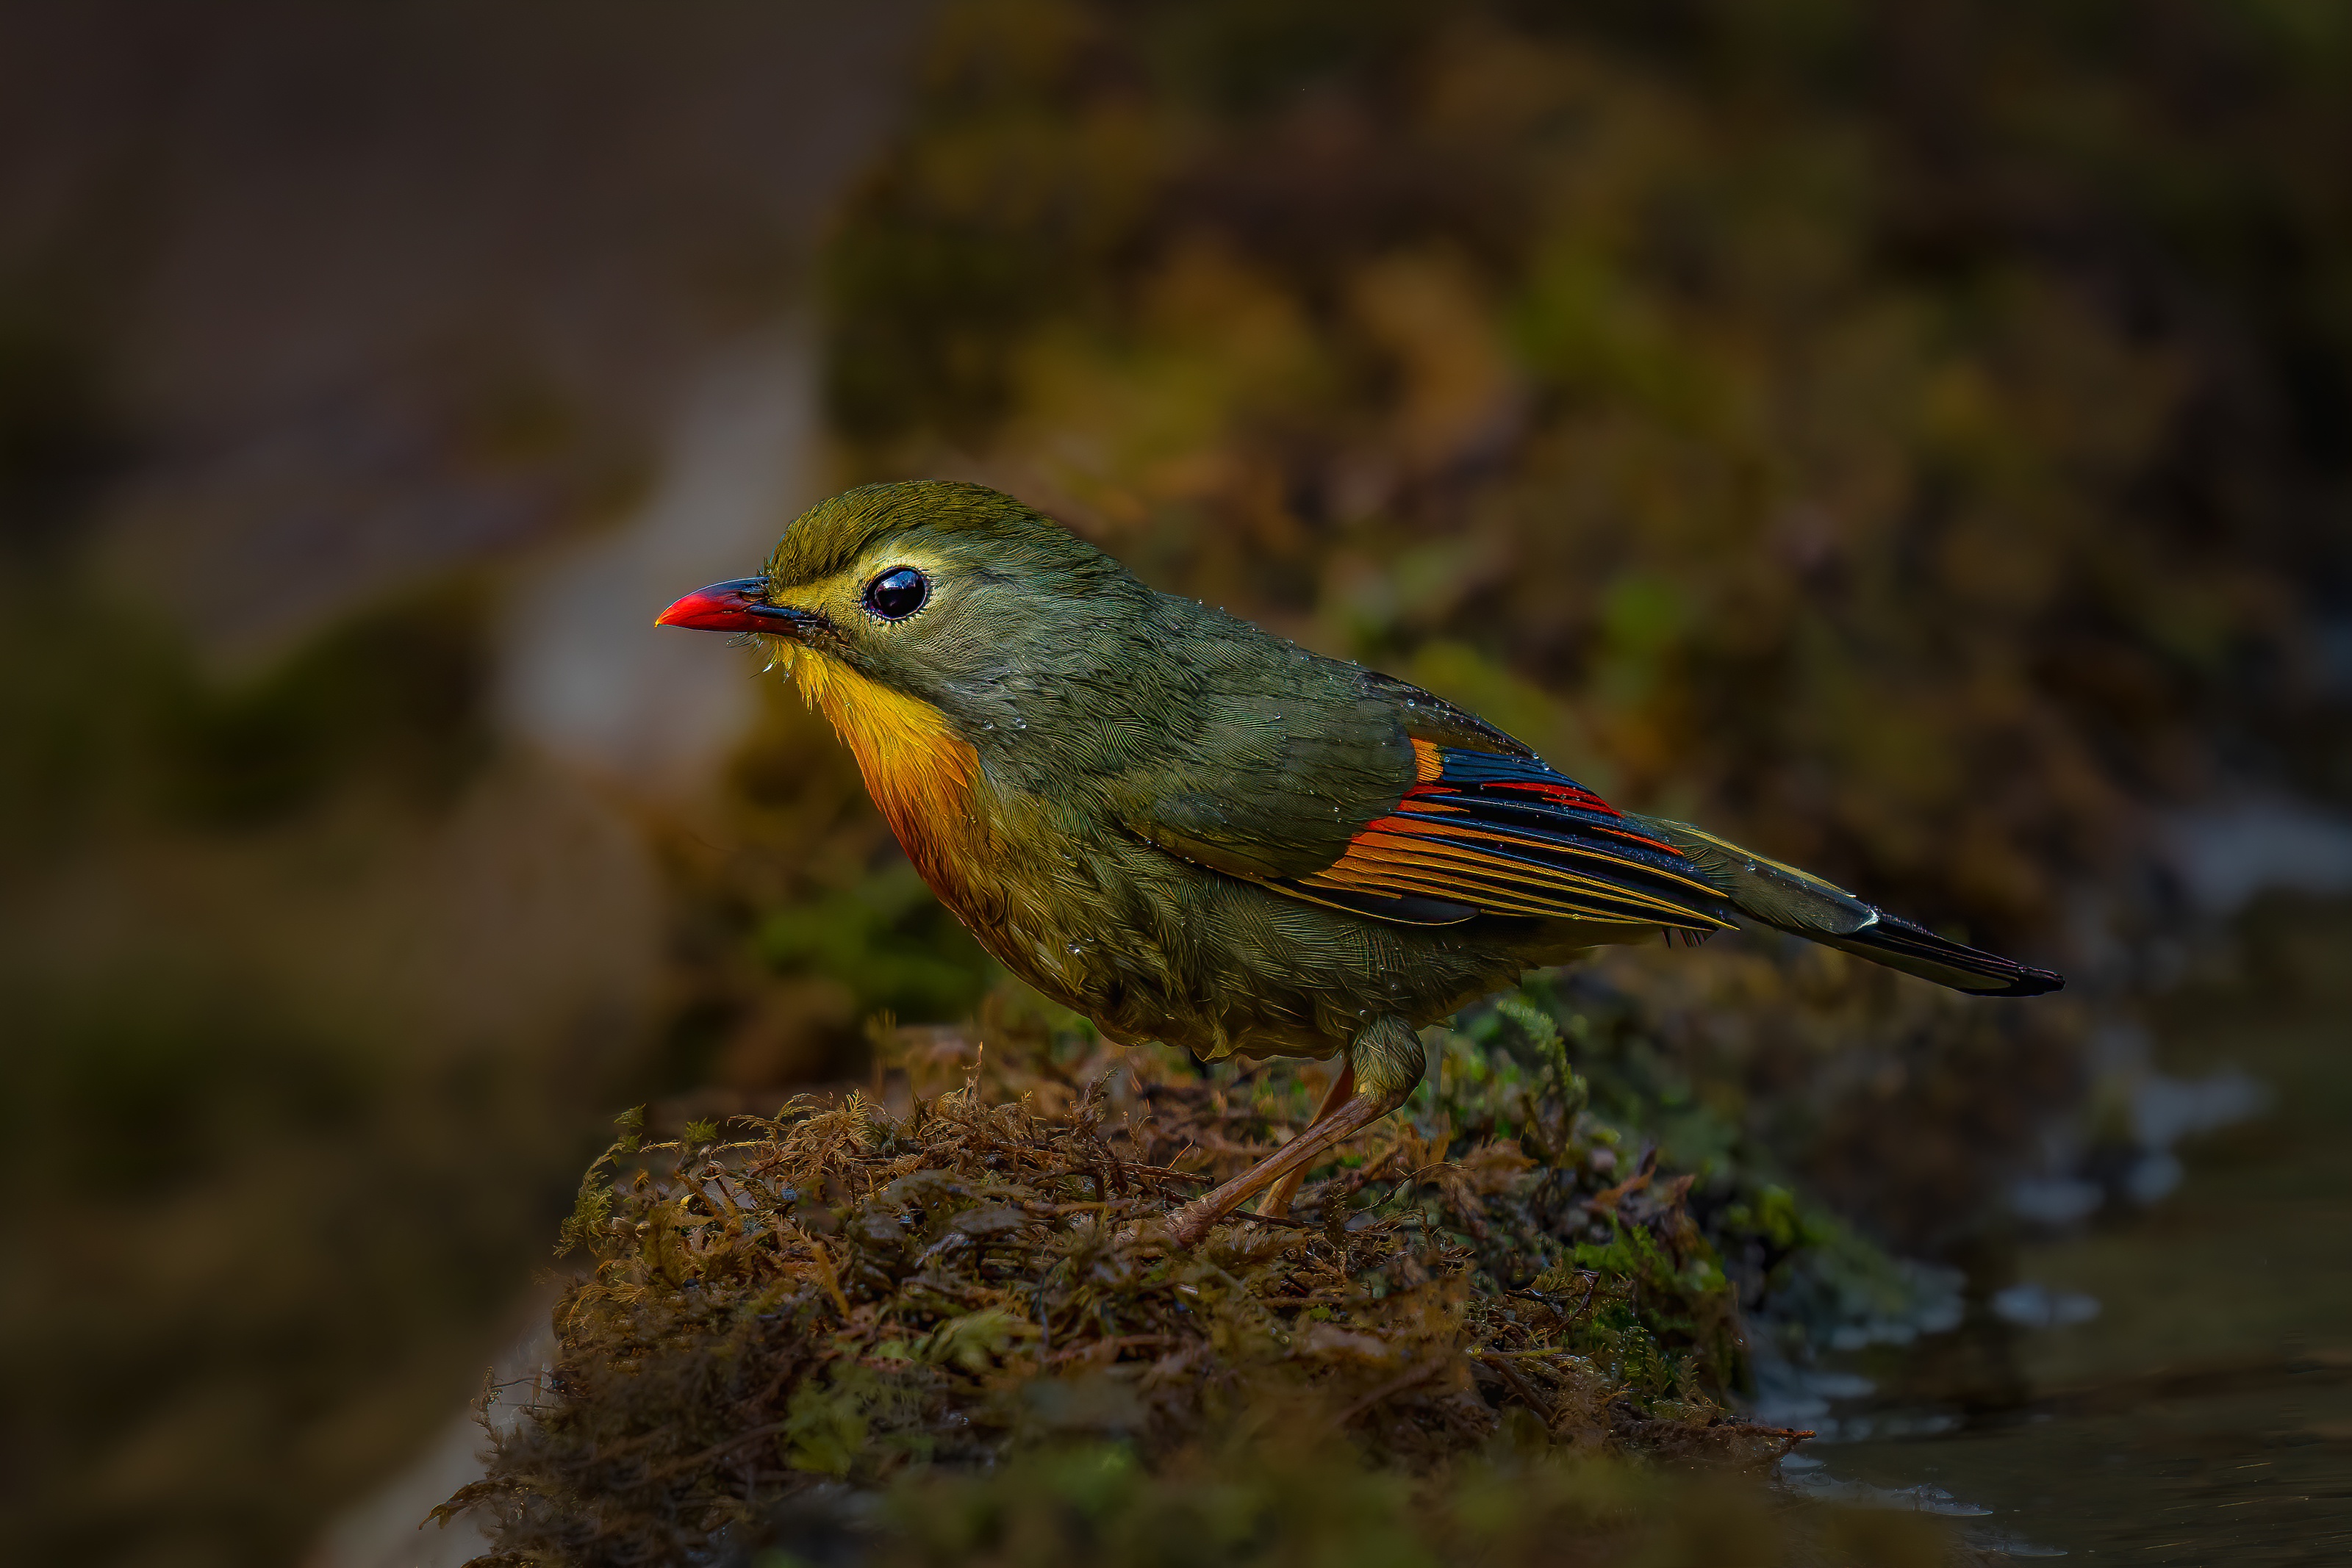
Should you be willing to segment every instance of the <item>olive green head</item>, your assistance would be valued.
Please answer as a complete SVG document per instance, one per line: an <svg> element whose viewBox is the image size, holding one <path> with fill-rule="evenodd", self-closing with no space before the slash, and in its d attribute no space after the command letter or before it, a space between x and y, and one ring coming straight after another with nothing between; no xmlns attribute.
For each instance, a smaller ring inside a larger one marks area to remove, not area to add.
<svg viewBox="0 0 2352 1568"><path fill-rule="evenodd" d="M1011 497L970 482L918 481L861 486L823 502L796 519L779 540L761 576L712 586L680 601L663 614L663 623L754 632L837 661L868 680L982 727L1003 706L1007 682L1018 687L1050 675L1133 616L1149 593L1118 561Z"/></svg>

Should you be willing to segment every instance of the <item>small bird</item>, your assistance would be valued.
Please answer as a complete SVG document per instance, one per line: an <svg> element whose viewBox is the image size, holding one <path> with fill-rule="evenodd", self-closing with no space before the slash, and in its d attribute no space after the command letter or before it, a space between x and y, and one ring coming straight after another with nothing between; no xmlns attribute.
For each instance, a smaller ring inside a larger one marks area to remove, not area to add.
<svg viewBox="0 0 2352 1568"><path fill-rule="evenodd" d="M1151 590L1108 555L1013 497L976 484L926 481L862 486L822 503L791 523L761 572L681 597L656 623L754 635L851 748L870 794L928 884L1010 972L1123 1041L1160 1040L1213 1061L1233 1054L1344 1060L1314 1121L1268 1158L1180 1210L1171 1234L1186 1247L1255 1193L1278 1214L1318 1156L1402 1104L1424 1071L1418 1030L1538 967L1565 963L1594 946L1754 926L1795 934L1968 993L2016 998L2059 989L2061 977L1943 938L1817 878L1685 824L1619 810L1494 726L1404 681L1315 653L1200 601Z"/></svg>

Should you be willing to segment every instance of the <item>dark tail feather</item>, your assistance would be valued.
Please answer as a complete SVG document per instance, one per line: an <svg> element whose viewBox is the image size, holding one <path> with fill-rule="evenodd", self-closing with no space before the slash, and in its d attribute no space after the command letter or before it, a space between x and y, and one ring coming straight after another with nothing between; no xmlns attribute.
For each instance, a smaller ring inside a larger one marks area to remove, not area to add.
<svg viewBox="0 0 2352 1568"><path fill-rule="evenodd" d="M1984 996L2018 998L2042 995L2063 988L2063 978L2054 972L2028 967L1995 954L1951 941L1911 922L1878 911L1876 921L1844 935L1802 932L1812 939L1960 991Z"/></svg>
<svg viewBox="0 0 2352 1568"><path fill-rule="evenodd" d="M1697 865L1745 919L1812 940L1963 992L1991 997L2030 997L2062 989L2061 976L1958 943L1881 910L1811 873L1756 854L1692 826L1662 819L1639 818Z"/></svg>

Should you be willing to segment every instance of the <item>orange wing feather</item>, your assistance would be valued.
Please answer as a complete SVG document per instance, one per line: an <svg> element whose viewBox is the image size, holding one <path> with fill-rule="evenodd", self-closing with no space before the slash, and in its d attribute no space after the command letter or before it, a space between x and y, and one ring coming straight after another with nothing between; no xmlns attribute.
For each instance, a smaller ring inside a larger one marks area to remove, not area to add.
<svg viewBox="0 0 2352 1568"><path fill-rule="evenodd" d="M1297 895L1411 924L1452 924L1486 915L1639 924L1706 932L1731 926L1729 904L1678 850L1641 831L1597 795L1538 761L1415 741L1416 780L1391 811L1360 829L1338 862L1318 873L1276 884Z"/></svg>

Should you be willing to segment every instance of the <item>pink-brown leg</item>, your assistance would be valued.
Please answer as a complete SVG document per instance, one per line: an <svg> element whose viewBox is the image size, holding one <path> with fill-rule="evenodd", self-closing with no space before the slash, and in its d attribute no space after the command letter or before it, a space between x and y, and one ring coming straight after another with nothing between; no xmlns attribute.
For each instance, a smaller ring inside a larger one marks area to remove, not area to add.
<svg viewBox="0 0 2352 1568"><path fill-rule="evenodd" d="M1349 1043L1346 1076L1354 1078L1355 1093L1258 1166L1188 1204L1173 1218L1171 1236L1180 1246L1195 1246L1218 1221L1260 1190L1281 1183L1310 1167L1322 1155L1404 1103L1421 1077L1424 1062L1419 1039L1402 1018L1378 1018Z"/></svg>
<svg viewBox="0 0 2352 1568"><path fill-rule="evenodd" d="M1313 1134L1354 1092L1354 1073L1352 1062L1342 1058L1339 1071L1334 1076L1307 1126L1300 1132L1299 1137ZM1306 1174L1307 1166L1298 1166L1265 1190L1255 1211L1262 1216L1279 1218L1286 1215L1292 1200Z"/></svg>

